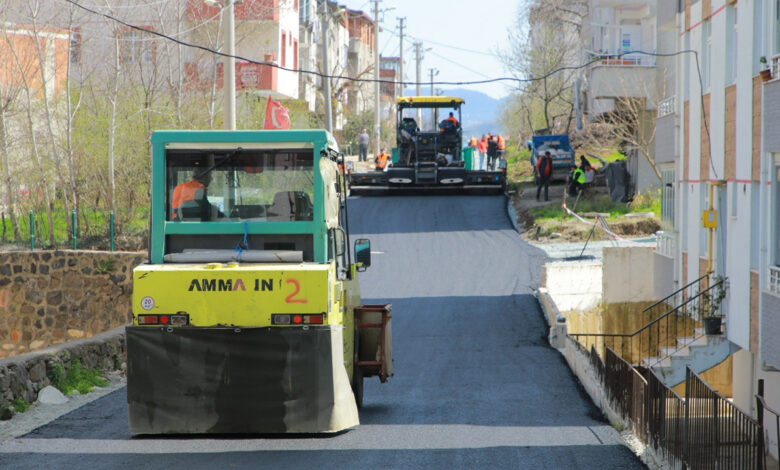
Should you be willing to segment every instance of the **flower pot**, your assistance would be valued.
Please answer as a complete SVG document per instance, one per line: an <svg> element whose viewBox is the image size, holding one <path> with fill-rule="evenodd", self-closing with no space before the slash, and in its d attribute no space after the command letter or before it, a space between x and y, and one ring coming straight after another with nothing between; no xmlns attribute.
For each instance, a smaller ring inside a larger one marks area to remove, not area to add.
<svg viewBox="0 0 780 470"><path fill-rule="evenodd" d="M760 71L760 74L762 81L766 82L772 79L772 73L771 69L765 69Z"/></svg>
<svg viewBox="0 0 780 470"><path fill-rule="evenodd" d="M721 334L722 317L718 316L712 316L710 317L706 317L703 319L705 334L710 335L717 335Z"/></svg>

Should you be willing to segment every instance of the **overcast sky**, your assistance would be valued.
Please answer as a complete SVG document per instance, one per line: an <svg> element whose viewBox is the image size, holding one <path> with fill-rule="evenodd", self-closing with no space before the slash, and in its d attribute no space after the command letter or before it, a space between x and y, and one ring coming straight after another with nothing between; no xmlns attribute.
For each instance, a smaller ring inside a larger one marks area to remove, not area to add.
<svg viewBox="0 0 780 470"><path fill-rule="evenodd" d="M384 56L398 56L400 44L398 33L398 17L406 17L405 28L404 74L407 80L415 80L415 58L412 37L423 41L423 49L432 49L425 52L422 64L422 81L430 81L430 67L440 71L435 80L446 81L467 81L508 76L499 58L494 55L497 48L505 48L509 28L516 24L517 12L523 0L381 0L380 9L395 8L379 16L384 30L380 35L379 42L380 53ZM511 81L492 84L473 86L467 88L484 92L495 98L504 98L510 91ZM373 17L373 0L340 0L339 3L352 9L364 11ZM439 86L439 88L455 88L450 86Z"/></svg>

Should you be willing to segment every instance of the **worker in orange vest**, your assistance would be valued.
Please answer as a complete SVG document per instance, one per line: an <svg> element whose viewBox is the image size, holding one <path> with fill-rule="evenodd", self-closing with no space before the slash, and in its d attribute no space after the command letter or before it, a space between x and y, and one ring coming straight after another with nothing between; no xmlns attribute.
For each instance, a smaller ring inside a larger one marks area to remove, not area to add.
<svg viewBox="0 0 780 470"><path fill-rule="evenodd" d="M376 166L375 167L375 171L384 171L386 168L389 156L386 152L384 148L382 148L380 153L376 156L375 161Z"/></svg>
<svg viewBox="0 0 780 470"><path fill-rule="evenodd" d="M499 134L497 137L497 145L495 169L498 169L499 163L504 157L505 151L506 142L502 135Z"/></svg>
<svg viewBox="0 0 780 470"><path fill-rule="evenodd" d="M450 112L448 117L444 120L451 122L453 125L453 127L457 128L458 124L458 121L456 117L455 119L453 112Z"/></svg>
<svg viewBox="0 0 780 470"><path fill-rule="evenodd" d="M477 143L477 150L479 157L478 163L476 169L481 170L485 170L485 163L487 155L487 136L483 135L481 139Z"/></svg>
<svg viewBox="0 0 780 470"><path fill-rule="evenodd" d="M190 202L194 202L201 210L199 215L202 221L211 220L212 216L212 206L208 201L206 195L206 189L211 181L211 170L198 169L193 171L193 176L191 180L177 185L174 189L171 201L172 215L172 220L182 220L182 215L181 211L184 204Z"/></svg>

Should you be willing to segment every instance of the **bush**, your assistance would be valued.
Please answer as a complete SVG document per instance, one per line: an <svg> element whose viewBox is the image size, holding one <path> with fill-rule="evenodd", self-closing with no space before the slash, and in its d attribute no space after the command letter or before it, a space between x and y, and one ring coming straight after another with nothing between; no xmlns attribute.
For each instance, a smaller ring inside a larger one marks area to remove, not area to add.
<svg viewBox="0 0 780 470"><path fill-rule="evenodd" d="M99 369L89 369L83 366L79 360L75 358L66 374L62 364L56 363L51 366L48 374L53 386L66 395L70 395L75 391L84 394L88 392L95 386L103 387L108 385L108 381L103 377Z"/></svg>

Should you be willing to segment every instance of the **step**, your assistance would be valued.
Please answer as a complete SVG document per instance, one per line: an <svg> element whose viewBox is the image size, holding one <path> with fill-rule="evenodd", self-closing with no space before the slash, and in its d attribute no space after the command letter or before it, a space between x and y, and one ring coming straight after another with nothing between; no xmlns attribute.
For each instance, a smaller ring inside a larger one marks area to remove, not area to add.
<svg viewBox="0 0 780 470"><path fill-rule="evenodd" d="M679 346L673 347L675 346L669 347L660 347L659 350L660 356L662 357L674 355L680 356L689 355L689 346Z"/></svg>
<svg viewBox="0 0 780 470"><path fill-rule="evenodd" d="M682 347L700 345L707 345L707 335L698 335L700 336L686 337L677 337L677 346Z"/></svg>
<svg viewBox="0 0 780 470"><path fill-rule="evenodd" d="M671 361L668 356L663 356L659 357L648 357L642 359L642 366L649 368L661 367L671 365Z"/></svg>
<svg viewBox="0 0 780 470"><path fill-rule="evenodd" d="M687 345L688 354L674 354L667 357L668 361L662 361L652 367L666 385L672 387L684 382L686 366L690 366L696 373L700 373L719 364L740 348L731 342L723 335L704 336L705 341L695 343L691 341Z"/></svg>

